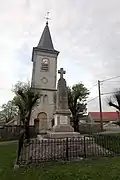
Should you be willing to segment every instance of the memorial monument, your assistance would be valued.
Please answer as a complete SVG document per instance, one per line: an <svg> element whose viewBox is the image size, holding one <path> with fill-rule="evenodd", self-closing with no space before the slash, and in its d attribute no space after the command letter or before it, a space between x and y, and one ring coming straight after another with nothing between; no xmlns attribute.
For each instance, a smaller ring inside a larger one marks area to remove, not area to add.
<svg viewBox="0 0 120 180"><path fill-rule="evenodd" d="M58 72L60 75L60 80L59 78L57 87L56 102L56 110L54 114L54 121L55 123L51 131L51 132L48 133L48 137L53 138L71 137L79 136L80 134L74 131L73 127L70 124L70 120L71 112L68 106L68 97L66 81L63 77L63 76L66 72L62 69L64 68L60 68L60 70L58 70Z"/></svg>

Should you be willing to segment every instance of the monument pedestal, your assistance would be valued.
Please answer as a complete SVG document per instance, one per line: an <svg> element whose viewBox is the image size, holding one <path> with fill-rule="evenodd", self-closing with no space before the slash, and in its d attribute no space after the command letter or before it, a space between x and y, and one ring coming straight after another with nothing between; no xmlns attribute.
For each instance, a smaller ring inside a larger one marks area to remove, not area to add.
<svg viewBox="0 0 120 180"><path fill-rule="evenodd" d="M53 132L74 132L74 130L72 126L70 124L70 117L71 113L69 109L67 110L56 110L56 113L54 114L55 124L52 129Z"/></svg>
<svg viewBox="0 0 120 180"><path fill-rule="evenodd" d="M55 122L55 124L52 129L47 135L46 137L49 138L66 138L79 137L80 135L80 133L74 132L74 128L70 125L70 117L71 113L69 109L67 110L57 110L54 116Z"/></svg>
<svg viewBox="0 0 120 180"><path fill-rule="evenodd" d="M54 139L68 138L76 138L81 136L80 133L74 132L49 132L45 137L45 138Z"/></svg>

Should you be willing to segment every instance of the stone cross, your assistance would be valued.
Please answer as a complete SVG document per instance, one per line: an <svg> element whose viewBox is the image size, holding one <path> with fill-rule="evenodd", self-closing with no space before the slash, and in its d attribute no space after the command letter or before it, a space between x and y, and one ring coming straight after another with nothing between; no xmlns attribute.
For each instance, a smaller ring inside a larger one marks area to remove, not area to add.
<svg viewBox="0 0 120 180"><path fill-rule="evenodd" d="M67 72L63 70L65 69L61 68L59 69L61 70L58 70L59 75L60 73L60 78L63 78L63 74L65 74Z"/></svg>

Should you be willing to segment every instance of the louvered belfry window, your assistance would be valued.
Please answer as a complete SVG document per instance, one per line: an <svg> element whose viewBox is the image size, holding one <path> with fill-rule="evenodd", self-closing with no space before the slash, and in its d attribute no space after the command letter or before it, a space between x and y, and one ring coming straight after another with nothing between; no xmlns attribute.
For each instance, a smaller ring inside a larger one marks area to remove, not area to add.
<svg viewBox="0 0 120 180"><path fill-rule="evenodd" d="M47 58L43 58L45 59L42 59L41 70L44 71L48 71L49 67L49 60Z"/></svg>

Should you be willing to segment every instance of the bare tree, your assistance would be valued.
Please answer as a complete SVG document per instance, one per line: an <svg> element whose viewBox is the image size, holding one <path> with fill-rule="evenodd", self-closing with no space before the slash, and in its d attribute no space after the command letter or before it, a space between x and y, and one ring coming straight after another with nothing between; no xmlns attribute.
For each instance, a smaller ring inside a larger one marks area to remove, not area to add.
<svg viewBox="0 0 120 180"><path fill-rule="evenodd" d="M113 107L120 111L120 89L116 91L113 95L113 96L108 99L108 102L109 106Z"/></svg>

